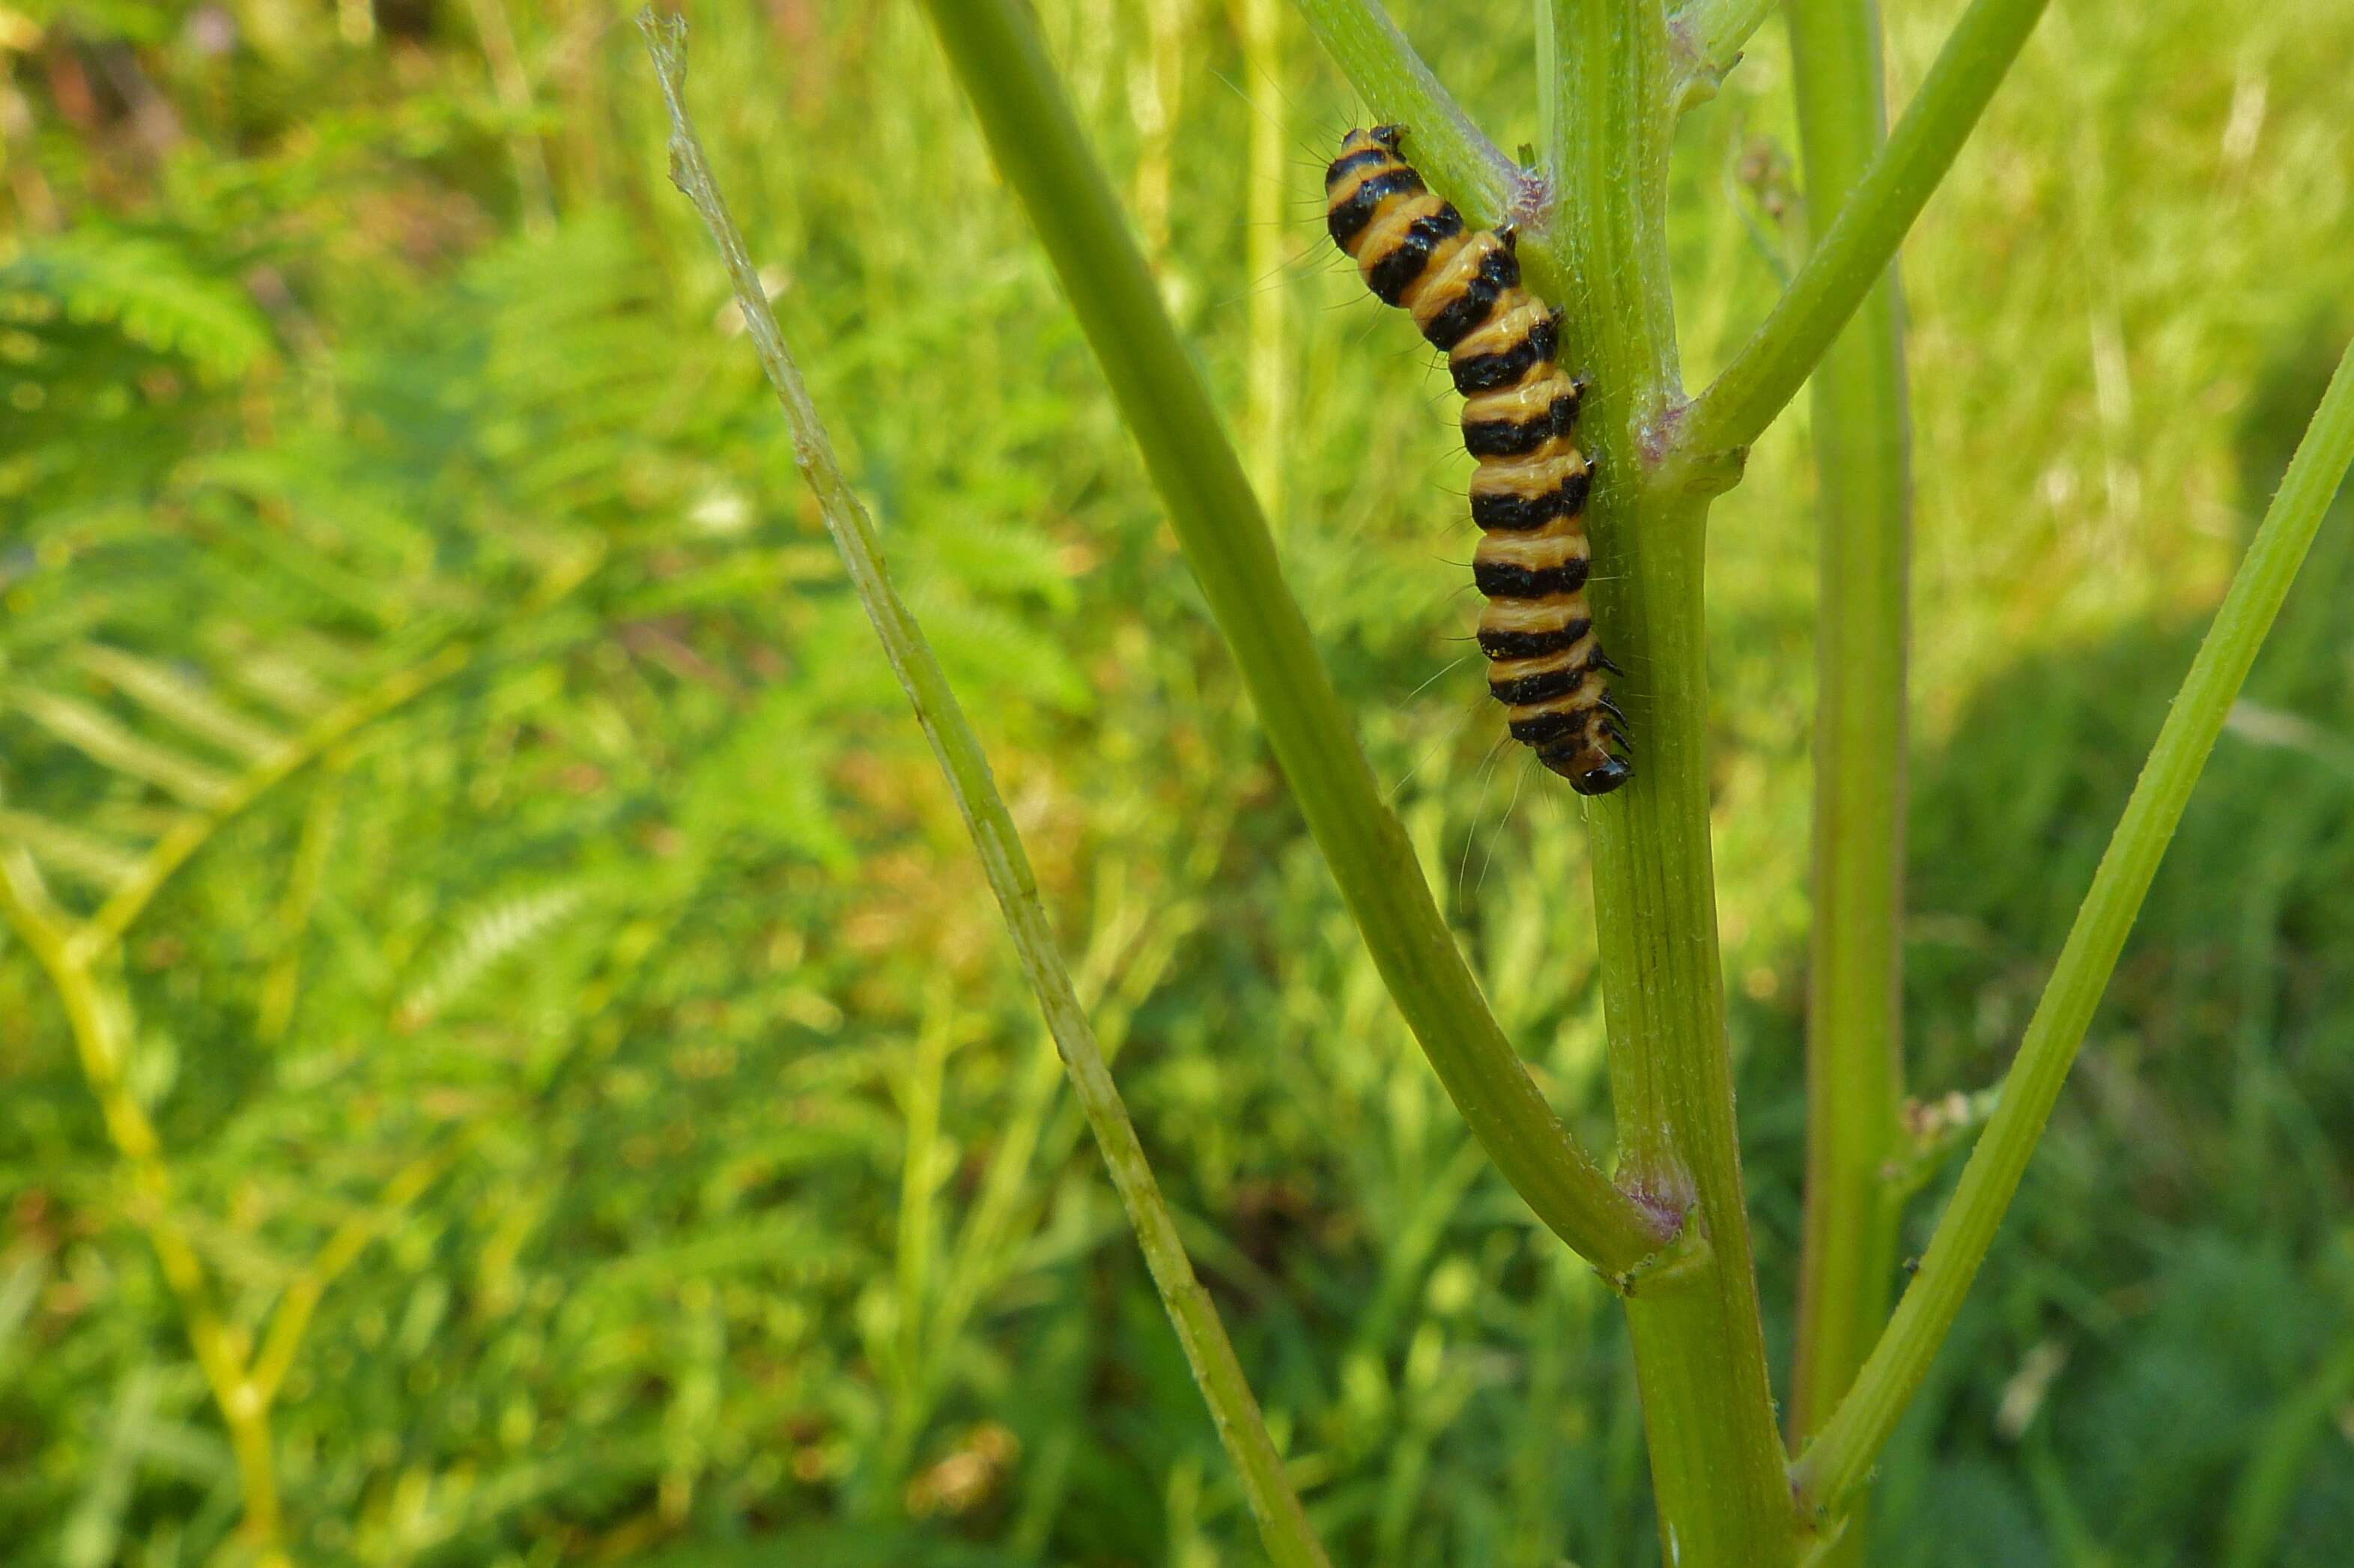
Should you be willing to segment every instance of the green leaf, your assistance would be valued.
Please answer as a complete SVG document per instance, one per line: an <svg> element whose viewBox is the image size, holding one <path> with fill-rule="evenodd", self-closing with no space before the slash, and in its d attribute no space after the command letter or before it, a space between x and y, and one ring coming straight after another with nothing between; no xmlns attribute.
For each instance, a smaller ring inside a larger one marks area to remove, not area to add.
<svg viewBox="0 0 2354 1568"><path fill-rule="evenodd" d="M0 291L23 291L56 299L70 322L111 326L134 344L186 359L206 380L227 381L243 376L273 355L273 343L263 318L239 283L202 271L184 251L160 238L89 228L48 239L0 270Z"/></svg>

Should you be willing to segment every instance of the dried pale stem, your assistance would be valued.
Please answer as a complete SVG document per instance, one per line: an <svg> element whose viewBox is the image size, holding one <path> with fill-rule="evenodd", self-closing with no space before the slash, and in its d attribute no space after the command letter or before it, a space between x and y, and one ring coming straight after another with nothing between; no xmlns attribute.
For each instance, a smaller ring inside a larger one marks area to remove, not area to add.
<svg viewBox="0 0 2354 1568"><path fill-rule="evenodd" d="M871 521L843 476L770 308L748 251L710 173L683 102L684 23L646 14L641 20L672 117L673 176L704 217L726 267L749 332L787 416L799 464L816 494L855 589L943 769L1093 1132L1180 1340L1252 1507L1269 1554L1285 1568L1327 1568L1327 1558L1292 1489L1214 1308L1196 1277L1056 946L1028 859L980 747L918 626L890 582Z"/></svg>

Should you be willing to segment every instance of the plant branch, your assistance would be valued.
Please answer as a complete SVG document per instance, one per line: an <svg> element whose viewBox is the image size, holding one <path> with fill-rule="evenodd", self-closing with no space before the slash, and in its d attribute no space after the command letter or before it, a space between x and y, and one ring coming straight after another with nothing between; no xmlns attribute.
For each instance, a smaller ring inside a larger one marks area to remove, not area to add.
<svg viewBox="0 0 2354 1568"><path fill-rule="evenodd" d="M1916 1275L1850 1392L1791 1473L1802 1506L1829 1515L1859 1489L1951 1325L2027 1166L2160 860L2234 699L2354 455L2354 347L2342 360L2184 680L2087 893L2006 1081L1999 1103L1975 1148Z"/></svg>
<svg viewBox="0 0 2354 1568"><path fill-rule="evenodd" d="M1283 575L1262 514L1200 377L1172 324L1108 183L1087 145L1025 9L1010 0L928 0L936 30L980 118L1000 168L1035 226L1165 504L1174 532L1242 675L1271 747L1392 996L1474 1135L1541 1220L1608 1276L1621 1280L1655 1257L1672 1233L1616 1187L1569 1135L1496 1022L1437 907L1408 839L1382 796Z"/></svg>
<svg viewBox="0 0 2354 1568"><path fill-rule="evenodd" d="M1949 166L2042 13L2047 0L1973 0L1893 132L1765 323L1688 413L1681 440L1696 457L1744 448L1757 438L1797 392L1894 258L1906 233Z"/></svg>
<svg viewBox="0 0 2354 1568"><path fill-rule="evenodd" d="M1890 268L1812 376L1812 429L1820 498L1812 869L1813 927L1808 961L1806 1196L1789 1425L1794 1446L1815 1433L1850 1384L1889 1309L1903 1194L1887 1175L1900 1153L1902 991L1910 503L1909 440L1900 297ZM1850 193L1884 135L1881 35L1877 0L1787 0L1807 201L1826 211ZM1822 1563L1861 1563L1865 1532L1850 1524Z"/></svg>
<svg viewBox="0 0 2354 1568"><path fill-rule="evenodd" d="M1585 809L1593 847L1596 925L1620 1149L1619 1179L1656 1207L1683 1213L1707 1251L1690 1269L1627 1300L1664 1554L1683 1568L1780 1568L1797 1546L1782 1446L1775 1426L1734 1119L1710 842L1707 681L1702 588L1707 498L1660 471L1656 432L1680 394L1666 228L1668 159L1674 127L1673 62L1657 0L1553 0L1557 58L1540 63L1561 79L1560 145L1549 150L1567 221L1536 241L1576 285L1564 293L1564 365L1590 378L1578 431L1596 467L1588 509L1596 627L1627 675L1613 687L1629 715L1635 779Z"/></svg>
<svg viewBox="0 0 2354 1568"><path fill-rule="evenodd" d="M1226 1451L1236 1467L1269 1555L1284 1568L1327 1568L1328 1560L1291 1487L1214 1307L1197 1279L1055 943L1030 863L981 748L919 626L891 584L871 522L844 477L770 308L746 245L715 183L683 101L684 22L647 13L640 16L672 122L670 146L673 179L700 212L726 267L746 323L791 429L797 461L817 497L855 590L943 770L1110 1174Z"/></svg>
<svg viewBox="0 0 2354 1568"><path fill-rule="evenodd" d="M1411 159L1437 190L1446 194L1475 226L1491 226L1519 214L1523 176L1517 165L1493 146L1424 62L1376 0L1297 0L1298 7L1322 47L1363 97L1376 120L1407 127Z"/></svg>
<svg viewBox="0 0 2354 1568"><path fill-rule="evenodd" d="M1739 61L1743 47L1773 10L1778 0L1689 0L1670 12L1668 26L1677 73L1671 95L1679 114L1715 96L1726 76Z"/></svg>
<svg viewBox="0 0 2354 1568"><path fill-rule="evenodd" d="M119 939L173 874L224 825L355 730L455 673L466 663L471 649L454 644L414 666L398 672L369 690L334 707L302 734L285 742L273 756L237 779L216 802L174 824L142 858L132 875L115 888L76 937L89 957L94 956Z"/></svg>

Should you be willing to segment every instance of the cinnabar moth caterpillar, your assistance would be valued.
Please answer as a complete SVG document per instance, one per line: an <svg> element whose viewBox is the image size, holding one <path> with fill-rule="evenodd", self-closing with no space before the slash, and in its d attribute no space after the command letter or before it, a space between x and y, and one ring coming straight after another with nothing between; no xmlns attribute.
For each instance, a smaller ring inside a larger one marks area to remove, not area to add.
<svg viewBox="0 0 2354 1568"><path fill-rule="evenodd" d="M1582 795L1606 794L1631 778L1631 766L1611 749L1627 746L1623 715L1609 696L1604 673L1615 670L1596 641L1584 589L1590 558L1582 520L1592 471L1573 437L1583 386L1557 367L1557 316L1522 289L1511 230L1467 232L1461 217L1396 154L1401 126L1350 131L1326 175L1328 229L1380 299L1410 311L1426 339L1447 355L1455 387L1466 398L1462 421L1465 447L1479 462L1470 485L1470 512L1482 535L1474 560L1475 583L1487 599L1477 637L1490 665L1490 692L1507 706L1510 732Z"/></svg>

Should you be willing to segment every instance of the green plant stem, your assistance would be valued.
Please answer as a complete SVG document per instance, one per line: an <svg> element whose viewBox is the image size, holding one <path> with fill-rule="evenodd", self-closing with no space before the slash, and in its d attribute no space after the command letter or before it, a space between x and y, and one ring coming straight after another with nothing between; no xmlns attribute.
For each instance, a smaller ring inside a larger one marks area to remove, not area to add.
<svg viewBox="0 0 2354 1568"><path fill-rule="evenodd" d="M1691 0L1671 9L1668 29L1679 76L1672 95L1679 113L1713 97L1726 76L1740 58L1743 47L1774 8L1778 0Z"/></svg>
<svg viewBox="0 0 2354 1568"><path fill-rule="evenodd" d="M1694 1266L1627 1300L1664 1551L1679 1568L1769 1568L1793 1560L1796 1532L1773 1410L1742 1180L1717 936L1710 832L1702 580L1707 497L1659 466L1656 429L1680 392L1665 228L1668 154L1675 120L1673 60L1657 0L1554 0L1564 140L1552 154L1566 221L1547 236L1562 274L1583 282L1566 296L1565 363L1592 379L1579 429L1597 467L1589 509L1596 627L1627 674L1616 686L1629 715L1636 773L1631 784L1589 806L1599 955L1620 1146L1619 1179L1652 1205L1685 1214L1708 1245Z"/></svg>
<svg viewBox="0 0 2354 1568"><path fill-rule="evenodd" d="M1702 456L1746 448L1786 406L1882 277L1914 219L1956 156L2044 9L2046 0L1973 0L1900 121L1766 321L1709 389L1688 409L1680 440L1686 451Z"/></svg>
<svg viewBox="0 0 2354 1568"><path fill-rule="evenodd" d="M1109 1172L1227 1453L1237 1469L1269 1555L1285 1568L1327 1568L1328 1560L1291 1487L1214 1307L1196 1277L1056 946L1030 863L981 748L918 625L890 583L871 521L843 476L768 302L755 266L714 181L683 101L684 22L644 13L641 20L672 119L671 155L673 178L705 218L726 265L745 320L790 427L797 462L816 495L856 592L942 768Z"/></svg>
<svg viewBox="0 0 2354 1568"><path fill-rule="evenodd" d="M1298 0L1298 7L1323 48L1364 97L1377 120L1407 126L1411 155L1418 169L1476 225L1491 226L1515 214L1522 186L1522 171L1490 142L1418 56L1376 0Z"/></svg>
<svg viewBox="0 0 2354 1568"><path fill-rule="evenodd" d="M1807 1182L1788 1434L1794 1446L1813 1436L1850 1385L1886 1314L1893 1289L1901 1196L1892 1176L1900 1150L1902 983L1910 503L1909 437L1899 288L1893 266L1811 377L1819 523L1811 938L1808 975ZM1808 202L1826 211L1850 195L1884 134L1881 34L1876 0L1787 0ZM1865 1532L1850 1524L1823 1563L1860 1563Z"/></svg>
<svg viewBox="0 0 2354 1568"><path fill-rule="evenodd" d="M2354 349L2348 350L2335 375L2171 707L2081 907L1985 1130L1979 1138L1911 1286L1850 1393L1791 1471L1802 1507L1832 1513L1859 1488L1949 1329L2030 1160L2159 862L2221 728L2354 454Z"/></svg>
<svg viewBox="0 0 2354 1568"><path fill-rule="evenodd" d="M1263 516L1200 378L1161 307L1160 295L1070 110L1026 10L1013 0L927 0L936 30L979 115L1000 167L1035 226L1169 512L1173 530L1239 669L1270 746L1394 1001L1474 1135L1541 1220L1608 1276L1622 1279L1660 1252L1671 1231L1617 1189L1569 1135L1494 1020L1437 907L1405 832L1385 804L1283 576Z"/></svg>

